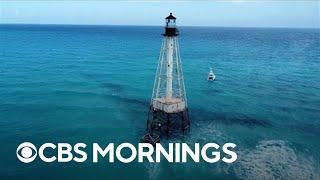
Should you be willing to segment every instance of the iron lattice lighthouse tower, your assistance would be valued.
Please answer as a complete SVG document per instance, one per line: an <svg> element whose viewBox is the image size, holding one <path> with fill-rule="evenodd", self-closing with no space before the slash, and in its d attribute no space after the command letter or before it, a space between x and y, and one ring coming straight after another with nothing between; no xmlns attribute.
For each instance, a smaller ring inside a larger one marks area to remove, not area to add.
<svg viewBox="0 0 320 180"><path fill-rule="evenodd" d="M171 13L166 19L165 31L163 35L164 37L160 53L151 101L147 125L149 133L160 135L164 133L168 135L175 132L181 131L183 132L189 128L190 123L188 115L188 109L186 96L183 75L182 67L179 49L178 38L179 32L176 26L176 19Z"/></svg>

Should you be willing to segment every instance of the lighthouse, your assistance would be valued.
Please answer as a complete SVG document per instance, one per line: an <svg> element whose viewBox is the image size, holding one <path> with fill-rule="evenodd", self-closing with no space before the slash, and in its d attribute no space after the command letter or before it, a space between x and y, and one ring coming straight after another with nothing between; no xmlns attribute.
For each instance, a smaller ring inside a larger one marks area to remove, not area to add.
<svg viewBox="0 0 320 180"><path fill-rule="evenodd" d="M176 17L171 14L165 18L165 29L163 35L164 36L159 56L157 69L148 116L147 127L149 134L160 136L164 134L169 135L178 132L184 132L189 129L190 123L188 113L188 108L185 89L183 73L182 68L182 64L180 56L178 40L179 32L176 26Z"/></svg>

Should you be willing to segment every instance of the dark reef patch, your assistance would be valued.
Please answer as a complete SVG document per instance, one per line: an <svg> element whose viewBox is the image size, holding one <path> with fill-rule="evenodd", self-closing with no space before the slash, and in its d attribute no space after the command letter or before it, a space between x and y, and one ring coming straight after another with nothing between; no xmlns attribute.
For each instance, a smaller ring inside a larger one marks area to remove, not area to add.
<svg viewBox="0 0 320 180"><path fill-rule="evenodd" d="M313 124L301 123L298 125L290 125L288 128L302 132L309 134L317 135L320 136L320 125L318 124Z"/></svg>
<svg viewBox="0 0 320 180"><path fill-rule="evenodd" d="M194 118L194 120L200 120L209 121L207 120L218 122L216 123L221 123L229 125L236 124L242 125L245 126L252 128L259 127L266 127L271 126L270 122L266 120L260 119L254 117L239 113L235 112L231 113L223 113L209 112L198 109L193 109L189 111L192 117L191 118L191 122Z"/></svg>
<svg viewBox="0 0 320 180"><path fill-rule="evenodd" d="M101 87L106 88L110 90L118 93L123 91L124 87L121 85L113 83L104 82L99 84L101 84Z"/></svg>
<svg viewBox="0 0 320 180"><path fill-rule="evenodd" d="M149 102L148 102L145 100L138 99L134 98L125 98L127 97L113 95L105 94L104 97L108 98L112 98L116 100L118 102L126 104L138 105L147 107L149 106Z"/></svg>

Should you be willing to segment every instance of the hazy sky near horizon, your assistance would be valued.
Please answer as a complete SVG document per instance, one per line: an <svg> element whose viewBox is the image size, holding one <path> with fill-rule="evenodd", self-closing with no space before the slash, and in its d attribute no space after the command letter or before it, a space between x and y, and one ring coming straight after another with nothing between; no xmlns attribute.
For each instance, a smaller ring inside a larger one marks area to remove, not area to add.
<svg viewBox="0 0 320 180"><path fill-rule="evenodd" d="M311 0L303 1L250 0L211 1L158 1L154 0L144 1L132 1L128 0L124 1L110 1L106 0L94 1L62 1L58 0L54 1L31 1L21 0L19 1L0 1L0 23L46 24L74 24L129 25L163 25L165 16L172 12L178 19L178 24L185 26L214 26L237 27L286 27L309 28L320 28L320 2Z"/></svg>

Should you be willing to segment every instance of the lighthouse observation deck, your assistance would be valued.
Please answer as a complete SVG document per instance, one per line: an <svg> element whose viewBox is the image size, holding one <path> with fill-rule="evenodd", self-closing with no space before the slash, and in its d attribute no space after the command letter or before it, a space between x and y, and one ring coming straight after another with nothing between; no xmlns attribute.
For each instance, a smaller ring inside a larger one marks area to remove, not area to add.
<svg viewBox="0 0 320 180"><path fill-rule="evenodd" d="M153 99L152 105L155 110L159 110L163 111L167 113L175 113L183 111L186 107L186 103L179 98L167 98L163 97L165 98L157 98Z"/></svg>

